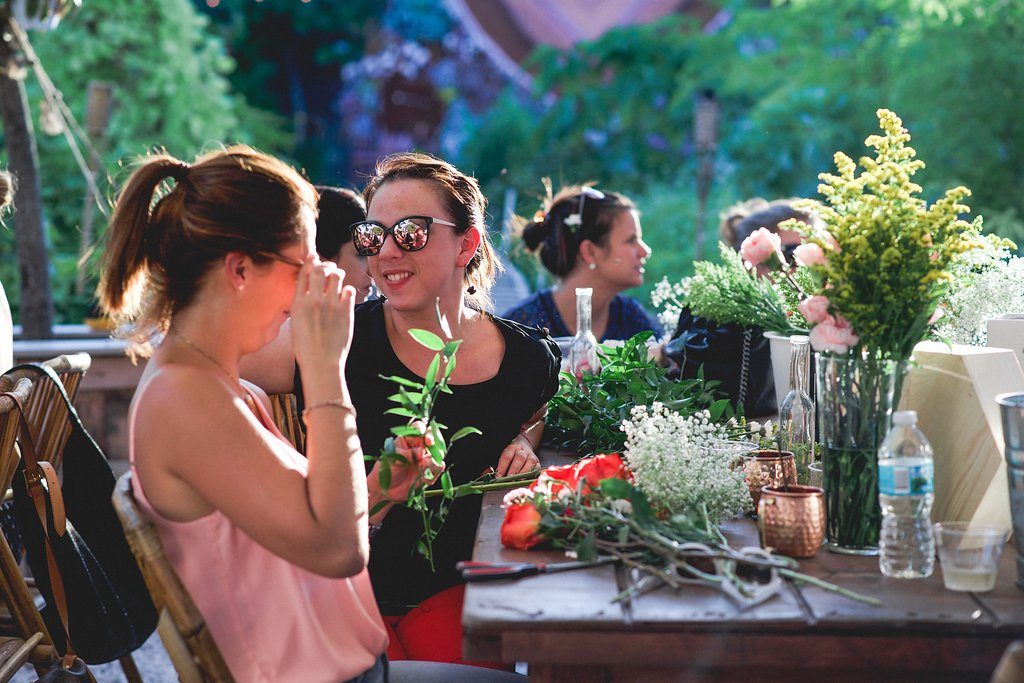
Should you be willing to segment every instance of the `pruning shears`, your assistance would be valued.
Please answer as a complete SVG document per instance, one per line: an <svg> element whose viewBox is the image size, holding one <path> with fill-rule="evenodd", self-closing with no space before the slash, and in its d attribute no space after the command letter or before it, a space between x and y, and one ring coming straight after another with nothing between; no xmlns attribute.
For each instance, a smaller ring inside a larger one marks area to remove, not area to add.
<svg viewBox="0 0 1024 683"><path fill-rule="evenodd" d="M474 582L502 580L525 577L539 574L566 571L597 566L617 562L618 558L609 556L590 561L576 561L553 563L535 563L525 562L497 563L470 561L457 562L456 569L461 572L462 578L468 582Z"/></svg>

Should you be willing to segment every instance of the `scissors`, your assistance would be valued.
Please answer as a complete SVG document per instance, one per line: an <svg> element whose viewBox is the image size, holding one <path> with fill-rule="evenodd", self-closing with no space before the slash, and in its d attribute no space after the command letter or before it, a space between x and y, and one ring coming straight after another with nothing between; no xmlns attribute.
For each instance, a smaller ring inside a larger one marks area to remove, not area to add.
<svg viewBox="0 0 1024 683"><path fill-rule="evenodd" d="M575 561L555 563L537 563L523 562L499 563L464 561L457 563L456 569L461 572L462 578L468 582L475 582L501 580L530 576L545 573L550 573L591 567L617 562L618 558L609 556L590 561Z"/></svg>

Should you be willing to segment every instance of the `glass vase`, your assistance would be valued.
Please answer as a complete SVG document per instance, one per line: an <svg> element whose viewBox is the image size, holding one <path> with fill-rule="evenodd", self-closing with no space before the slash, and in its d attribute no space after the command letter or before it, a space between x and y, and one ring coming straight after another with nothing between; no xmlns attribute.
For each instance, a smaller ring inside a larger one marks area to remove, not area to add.
<svg viewBox="0 0 1024 683"><path fill-rule="evenodd" d="M868 357L837 357L818 353L816 361L816 403L827 516L827 548L833 552L861 555L877 555L881 516L878 498L877 450L891 427L891 414L898 397L894 395L897 386L902 384L905 363Z"/></svg>

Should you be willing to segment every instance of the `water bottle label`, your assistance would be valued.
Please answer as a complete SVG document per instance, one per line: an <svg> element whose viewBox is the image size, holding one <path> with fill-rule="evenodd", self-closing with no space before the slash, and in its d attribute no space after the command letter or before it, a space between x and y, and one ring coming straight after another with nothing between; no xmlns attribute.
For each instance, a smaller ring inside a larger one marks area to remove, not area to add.
<svg viewBox="0 0 1024 683"><path fill-rule="evenodd" d="M879 464L879 490L882 495L899 496L922 495L933 492L934 471L932 460L925 463L910 465L886 464Z"/></svg>

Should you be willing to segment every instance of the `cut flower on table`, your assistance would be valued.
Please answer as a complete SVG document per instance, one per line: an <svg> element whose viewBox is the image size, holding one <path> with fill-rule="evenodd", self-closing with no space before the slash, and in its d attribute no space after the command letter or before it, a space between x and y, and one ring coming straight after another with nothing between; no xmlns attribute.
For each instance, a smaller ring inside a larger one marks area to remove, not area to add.
<svg viewBox="0 0 1024 683"><path fill-rule="evenodd" d="M516 549L528 549L546 545L560 547L580 561L589 562L601 557L611 557L634 571L634 582L615 599L623 601L664 584L676 589L695 583L720 589L743 609L767 600L782 590L783 580L807 583L872 605L879 602L799 572L796 561L758 548L732 549L703 508L700 512L672 510L652 504L637 482L637 477L620 454L605 454L582 459L575 464L545 469L532 485L510 491L505 497L505 516L500 530L502 545ZM761 569L768 577L766 581L743 578L751 573L738 568Z"/></svg>

